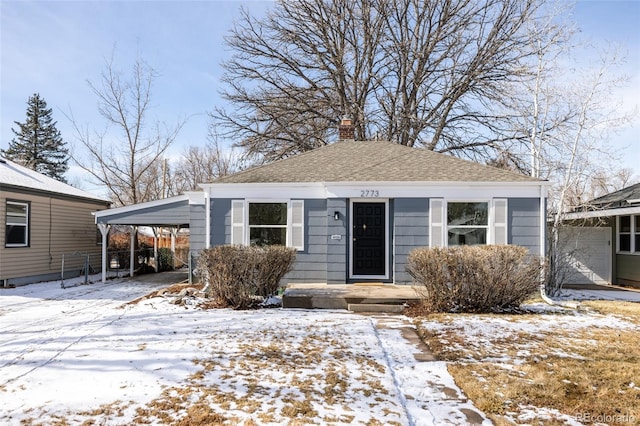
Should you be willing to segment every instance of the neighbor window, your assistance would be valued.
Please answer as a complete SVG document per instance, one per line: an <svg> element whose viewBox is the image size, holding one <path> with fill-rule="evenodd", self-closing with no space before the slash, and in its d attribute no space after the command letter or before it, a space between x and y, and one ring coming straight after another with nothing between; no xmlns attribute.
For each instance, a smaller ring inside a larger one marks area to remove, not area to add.
<svg viewBox="0 0 640 426"><path fill-rule="evenodd" d="M632 216L629 215L625 216L620 216L618 224L618 250L621 252L640 252L640 215Z"/></svg>
<svg viewBox="0 0 640 426"><path fill-rule="evenodd" d="M640 252L640 215L636 215L638 216L635 216L634 241L635 243L634 252Z"/></svg>
<svg viewBox="0 0 640 426"><path fill-rule="evenodd" d="M467 245L482 245L487 244L488 224L488 202L449 202L447 205L447 224L448 246Z"/></svg>
<svg viewBox="0 0 640 426"><path fill-rule="evenodd" d="M25 202L11 201L7 201L6 206L6 222L5 247L27 247L29 244L29 203Z"/></svg>
<svg viewBox="0 0 640 426"><path fill-rule="evenodd" d="M249 203L249 221L248 225L249 229L249 240L251 245L265 246L268 245L287 245L287 203Z"/></svg>

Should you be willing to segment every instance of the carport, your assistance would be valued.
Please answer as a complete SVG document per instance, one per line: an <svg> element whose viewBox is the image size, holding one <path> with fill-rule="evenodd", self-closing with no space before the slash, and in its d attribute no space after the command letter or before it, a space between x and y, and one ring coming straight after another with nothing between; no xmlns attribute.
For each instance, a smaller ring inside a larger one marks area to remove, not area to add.
<svg viewBox="0 0 640 426"><path fill-rule="evenodd" d="M158 240L158 233L161 228L167 228L171 230L171 250L175 255L175 238L179 229L190 228L190 250L199 250L204 248L205 234L205 197L203 192L193 191L180 196L95 212L95 222L101 232L102 240L102 256L101 260L102 282L106 282L108 257L107 248L108 234L111 226L122 225L131 227L130 260L130 275L133 276L134 270L135 242L134 240L137 228L141 226L147 226L154 230L154 256L157 260Z"/></svg>

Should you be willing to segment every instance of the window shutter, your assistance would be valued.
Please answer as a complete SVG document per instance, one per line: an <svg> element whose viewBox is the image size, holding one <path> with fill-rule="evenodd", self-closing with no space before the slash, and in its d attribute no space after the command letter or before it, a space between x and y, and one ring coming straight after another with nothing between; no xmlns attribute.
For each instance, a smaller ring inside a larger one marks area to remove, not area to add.
<svg viewBox="0 0 640 426"><path fill-rule="evenodd" d="M292 200L291 205L290 238L289 245L294 248L300 251L304 250L304 200Z"/></svg>
<svg viewBox="0 0 640 426"><path fill-rule="evenodd" d="M444 247L444 242L445 227L444 218L444 199L431 198L430 201L429 228L430 247Z"/></svg>
<svg viewBox="0 0 640 426"><path fill-rule="evenodd" d="M494 199L493 201L494 219L493 228L494 239L493 243L496 244L503 245L508 243L507 212L507 199Z"/></svg>
<svg viewBox="0 0 640 426"><path fill-rule="evenodd" d="M244 234L245 229L244 218L244 209L245 204L243 200L232 200L231 217L231 244L240 245L245 243Z"/></svg>

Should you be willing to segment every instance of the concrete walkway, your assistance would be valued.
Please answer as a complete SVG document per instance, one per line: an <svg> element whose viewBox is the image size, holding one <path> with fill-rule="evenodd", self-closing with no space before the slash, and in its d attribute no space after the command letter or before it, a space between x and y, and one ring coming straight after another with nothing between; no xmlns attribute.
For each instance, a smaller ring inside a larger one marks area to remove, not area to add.
<svg viewBox="0 0 640 426"><path fill-rule="evenodd" d="M161 272L157 273L147 273L138 275L134 275L130 280L141 282L145 282L169 285L188 281L188 271L185 269L177 269L179 270Z"/></svg>

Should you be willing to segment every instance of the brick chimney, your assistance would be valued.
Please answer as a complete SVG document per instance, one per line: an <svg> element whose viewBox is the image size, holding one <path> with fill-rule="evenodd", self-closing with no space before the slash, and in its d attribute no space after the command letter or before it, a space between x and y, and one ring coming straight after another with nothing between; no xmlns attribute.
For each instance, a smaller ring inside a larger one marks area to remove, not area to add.
<svg viewBox="0 0 640 426"><path fill-rule="evenodd" d="M341 120L338 128L339 134L338 141L352 140L351 141L355 140L355 127L350 117L344 116Z"/></svg>

